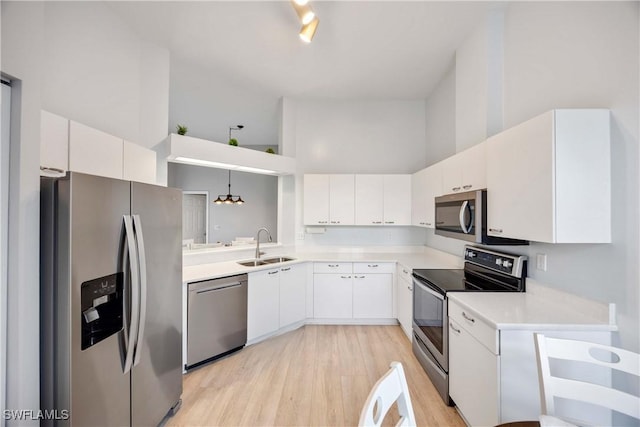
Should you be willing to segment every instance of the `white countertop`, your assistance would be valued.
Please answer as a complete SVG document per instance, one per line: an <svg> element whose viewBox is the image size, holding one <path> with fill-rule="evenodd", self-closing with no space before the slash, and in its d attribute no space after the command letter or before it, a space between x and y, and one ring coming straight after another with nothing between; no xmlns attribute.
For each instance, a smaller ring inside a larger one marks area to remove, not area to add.
<svg viewBox="0 0 640 427"><path fill-rule="evenodd" d="M263 258L268 258L272 256L290 256L296 260L282 263L250 267L246 267L236 263L243 260L224 261L183 267L183 282L193 282L269 269L304 262L322 262L326 261L345 262L397 262L410 269L421 268L429 269L444 268L462 268L463 264L462 258L437 250L425 247L422 252L389 252L294 252L288 252L281 254L272 254L264 255Z"/></svg>
<svg viewBox="0 0 640 427"><path fill-rule="evenodd" d="M502 330L528 329L545 330L554 330L560 328L564 330L593 330L614 331L618 328L610 319L613 315L607 305L555 290L527 278L527 292L522 293L476 292L453 292L446 294L449 299L469 309L494 328Z"/></svg>

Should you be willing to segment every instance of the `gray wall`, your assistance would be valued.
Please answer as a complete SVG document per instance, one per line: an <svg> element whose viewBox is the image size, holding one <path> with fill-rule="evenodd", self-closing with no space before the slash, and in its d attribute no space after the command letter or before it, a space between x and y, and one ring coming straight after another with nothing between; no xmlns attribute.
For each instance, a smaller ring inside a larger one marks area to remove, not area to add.
<svg viewBox="0 0 640 427"><path fill-rule="evenodd" d="M620 328L615 344L636 351L640 348L638 332L639 316L639 297L638 248L639 236L638 171L639 167L638 126L638 108L639 4L635 2L528 2L510 4L506 10L504 24L504 129L508 128L553 108L610 108L612 113L611 149L612 153L612 244L545 244L533 242L529 247L519 247L515 250L534 259L537 253L548 254L548 268L546 272L530 268L530 276L555 288L599 301L616 303L618 312L617 320ZM438 236L429 231L426 244L458 255L462 253L463 242ZM477 119L466 122L460 116L456 123L456 128L476 126ZM476 45L478 37L487 31L476 31L466 43ZM483 133L486 121L481 119L477 132ZM459 68L464 61L457 61L457 73L469 72ZM523 187L523 198L528 194Z"/></svg>
<svg viewBox="0 0 640 427"><path fill-rule="evenodd" d="M277 231L278 177L234 171L231 172L231 190L233 195L240 195L246 203L242 205L217 205L211 202L220 194L226 195L228 191L228 171L226 170L173 163L169 163L168 174L168 183L170 187L180 188L185 191L209 191L209 242L230 242L237 237L254 237L259 228L266 227L270 232L275 242Z"/></svg>

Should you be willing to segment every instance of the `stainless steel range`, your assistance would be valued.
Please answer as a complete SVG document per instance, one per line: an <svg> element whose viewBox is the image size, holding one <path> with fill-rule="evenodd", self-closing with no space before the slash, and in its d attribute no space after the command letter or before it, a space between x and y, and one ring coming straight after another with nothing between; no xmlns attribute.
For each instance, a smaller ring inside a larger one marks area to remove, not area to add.
<svg viewBox="0 0 640 427"><path fill-rule="evenodd" d="M413 351L446 403L451 406L452 402L449 396L448 377L449 368L448 345L447 292L483 291L500 292L524 292L527 272L527 257L518 255L494 251L472 246L465 246L464 257L464 269L417 269L413 271Z"/></svg>

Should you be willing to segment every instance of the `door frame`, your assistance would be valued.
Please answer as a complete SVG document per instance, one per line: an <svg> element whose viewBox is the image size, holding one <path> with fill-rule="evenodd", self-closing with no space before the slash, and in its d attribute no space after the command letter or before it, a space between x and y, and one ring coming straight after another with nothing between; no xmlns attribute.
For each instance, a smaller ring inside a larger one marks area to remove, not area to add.
<svg viewBox="0 0 640 427"><path fill-rule="evenodd" d="M206 223L205 224L205 244L209 243L209 190L196 190L184 191L183 189L183 195L204 195L206 200L205 209L206 209L205 216Z"/></svg>

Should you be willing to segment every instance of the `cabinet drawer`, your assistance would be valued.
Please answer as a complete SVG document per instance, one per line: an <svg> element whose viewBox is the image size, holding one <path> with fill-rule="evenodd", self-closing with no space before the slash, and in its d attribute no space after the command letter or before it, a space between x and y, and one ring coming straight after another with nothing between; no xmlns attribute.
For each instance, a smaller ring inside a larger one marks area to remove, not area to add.
<svg viewBox="0 0 640 427"><path fill-rule="evenodd" d="M314 263L314 273L352 273L352 263L338 262L329 262L325 263Z"/></svg>
<svg viewBox="0 0 640 427"><path fill-rule="evenodd" d="M353 264L353 273L394 273L394 263L364 262L357 262Z"/></svg>
<svg viewBox="0 0 640 427"><path fill-rule="evenodd" d="M397 264L397 274L399 278L407 282L411 283L412 281L412 269L409 268L401 264Z"/></svg>
<svg viewBox="0 0 640 427"><path fill-rule="evenodd" d="M449 319L453 319L460 326L468 332L494 354L499 355L498 331L486 323L481 319L472 311L459 305L449 299L448 304L448 313ZM449 327L452 327L450 323Z"/></svg>

